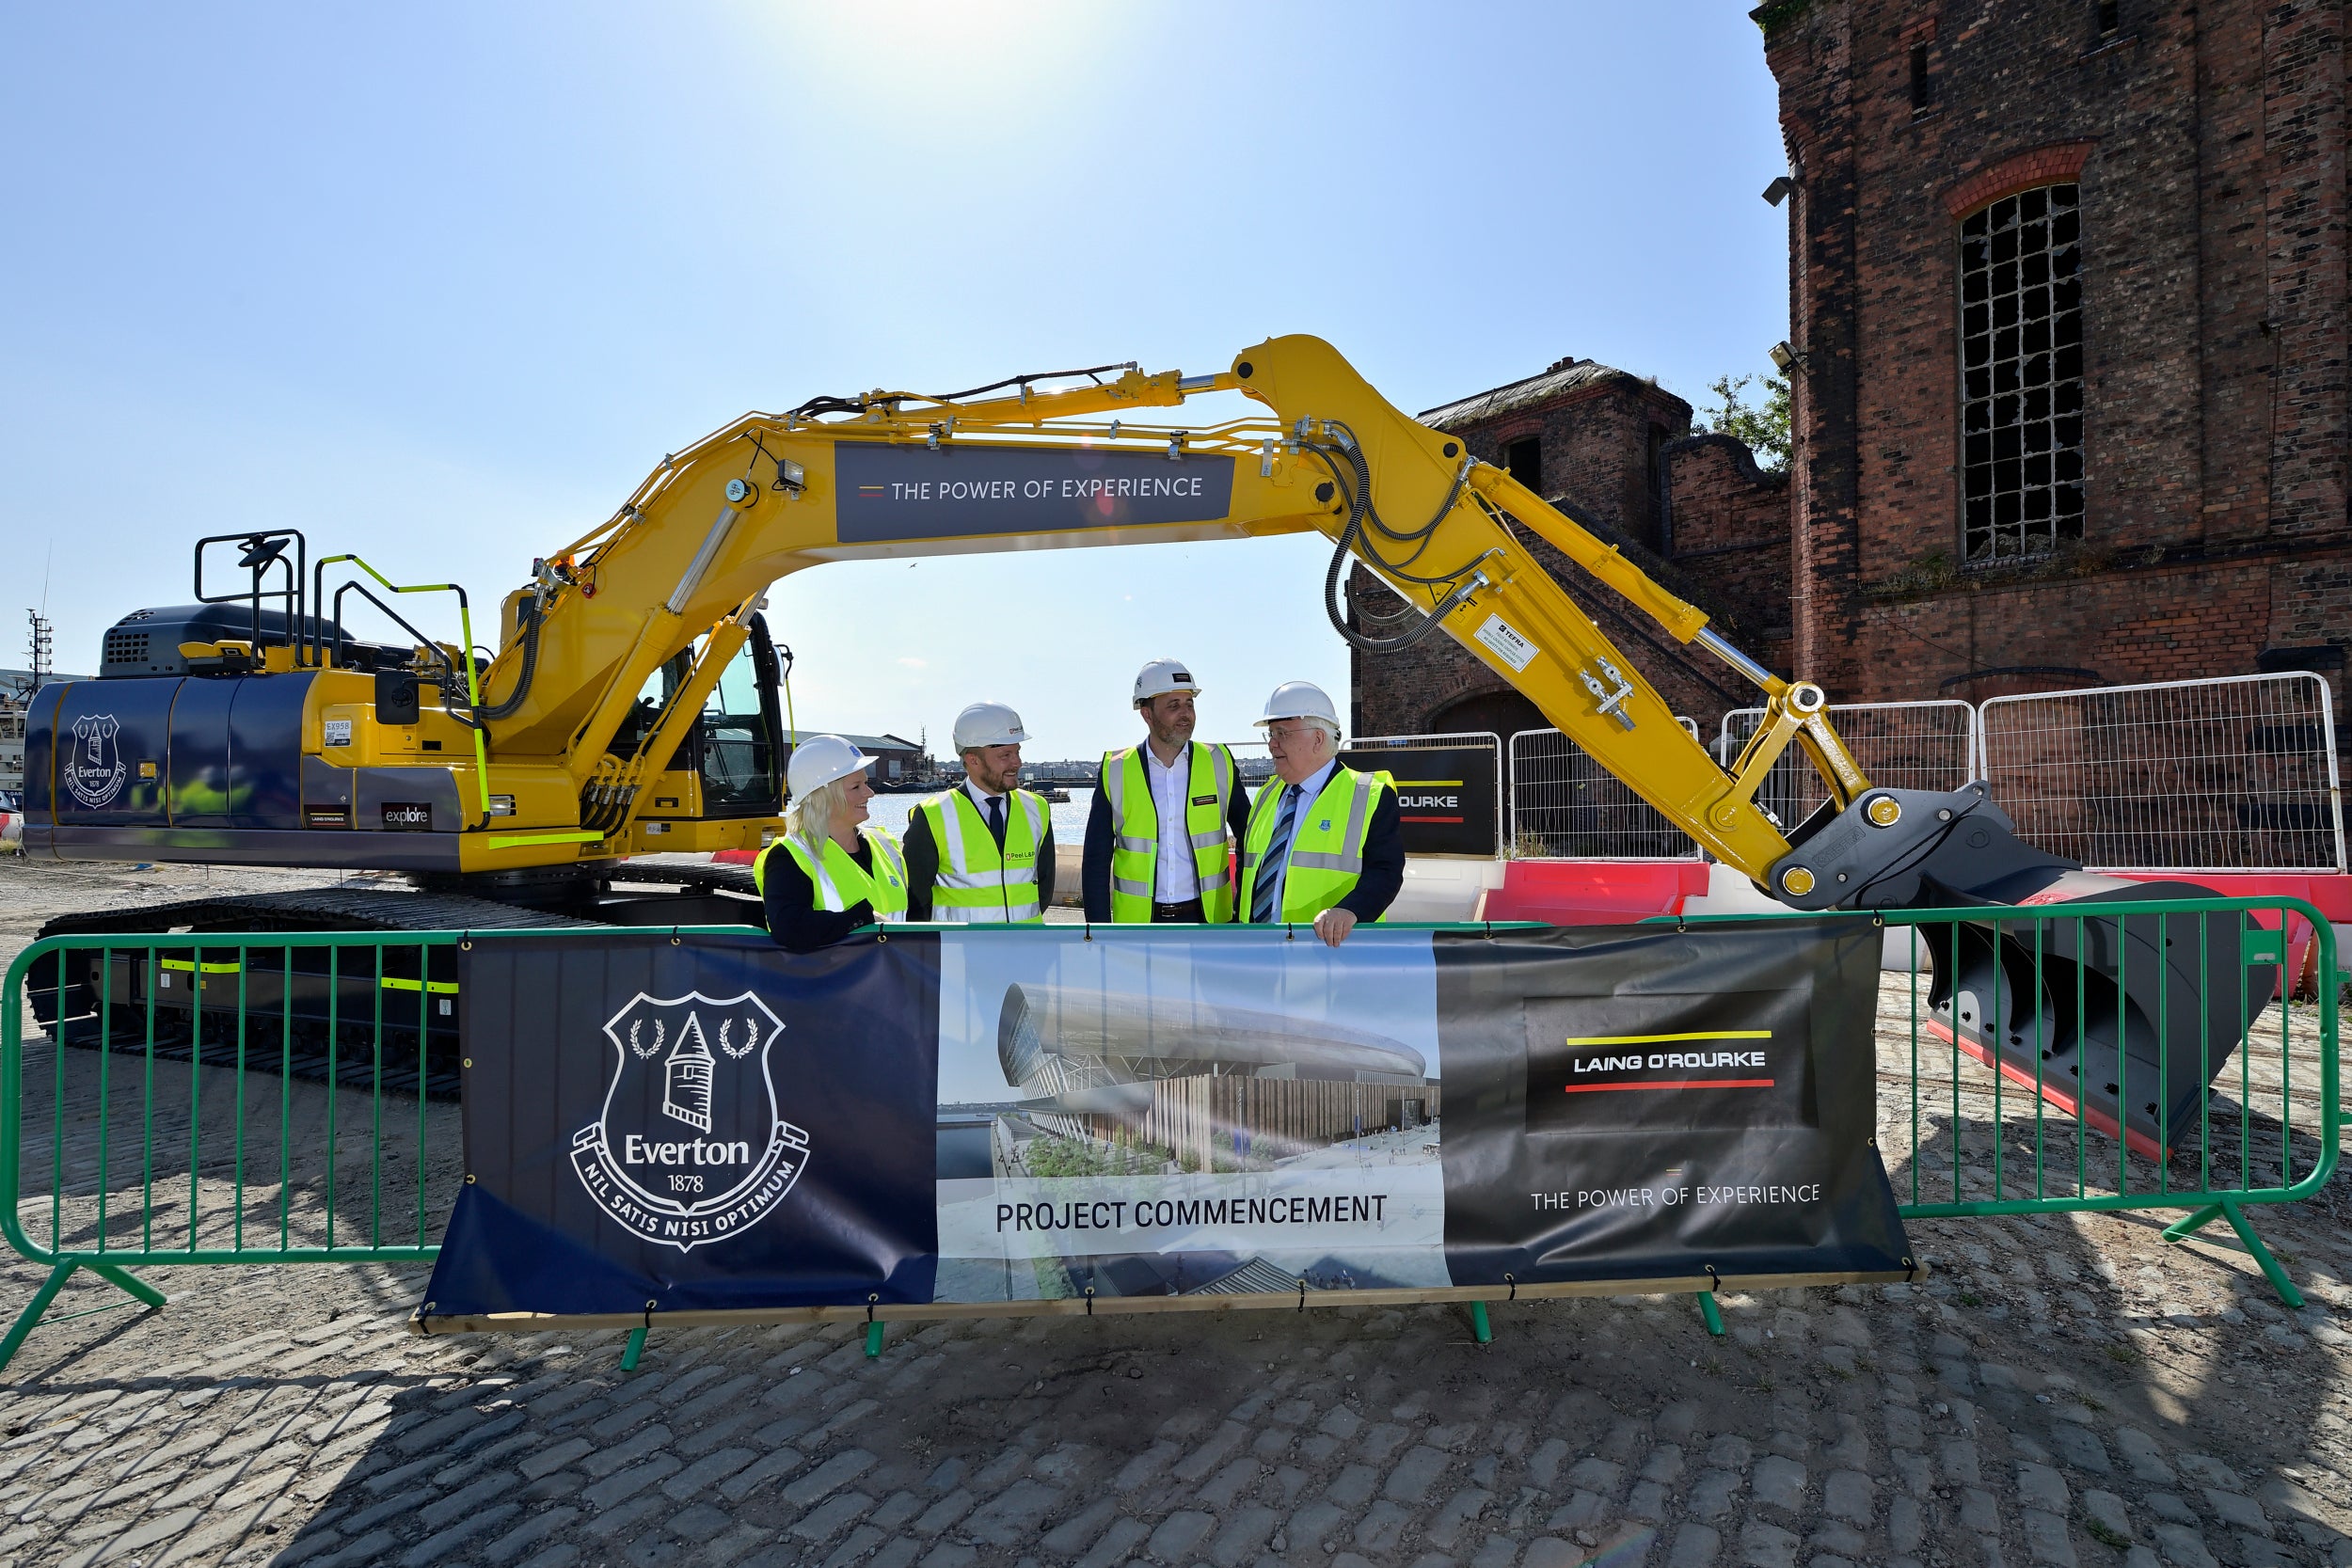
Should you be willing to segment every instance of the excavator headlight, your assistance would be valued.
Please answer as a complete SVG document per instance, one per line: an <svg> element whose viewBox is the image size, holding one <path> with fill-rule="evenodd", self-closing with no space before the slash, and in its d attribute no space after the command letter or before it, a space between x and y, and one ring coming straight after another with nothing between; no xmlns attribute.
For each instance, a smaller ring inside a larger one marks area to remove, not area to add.
<svg viewBox="0 0 2352 1568"><path fill-rule="evenodd" d="M777 473L776 483L780 488L796 495L805 490L805 469L801 463L787 459L778 459L776 464Z"/></svg>

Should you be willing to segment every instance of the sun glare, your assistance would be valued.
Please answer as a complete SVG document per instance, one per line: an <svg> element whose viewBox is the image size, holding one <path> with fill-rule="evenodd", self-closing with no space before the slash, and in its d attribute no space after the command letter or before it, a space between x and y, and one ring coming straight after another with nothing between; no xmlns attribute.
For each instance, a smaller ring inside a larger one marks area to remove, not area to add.
<svg viewBox="0 0 2352 1568"><path fill-rule="evenodd" d="M1117 8L1058 3L1055 0L899 0L885 5L813 7L762 14L764 30L789 51L809 56L819 75L810 84L867 104L898 103L934 132L950 129L937 120L943 112L985 114L991 119L1018 119L1052 104L1066 104L1081 61L1102 62L1118 55L1122 12Z"/></svg>

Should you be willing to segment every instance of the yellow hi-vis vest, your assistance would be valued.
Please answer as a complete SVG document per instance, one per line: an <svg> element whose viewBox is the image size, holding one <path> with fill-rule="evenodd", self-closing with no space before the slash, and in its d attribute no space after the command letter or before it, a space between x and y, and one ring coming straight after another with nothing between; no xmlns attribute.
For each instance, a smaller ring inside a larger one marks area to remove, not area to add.
<svg viewBox="0 0 2352 1568"><path fill-rule="evenodd" d="M1159 826L1144 748L1140 745L1104 754L1102 780L1114 816L1111 871L1112 920L1119 923L1149 923L1152 919L1159 856ZM1191 741L1184 829L1196 864L1205 922L1222 923L1232 919L1232 908L1227 818L1236 768L1231 752L1224 747Z"/></svg>
<svg viewBox="0 0 2352 1568"><path fill-rule="evenodd" d="M987 823L967 789L960 786L921 801L916 809L924 816L938 851L938 867L932 894L932 920L944 923L1042 924L1037 860L1048 822L1047 806L1040 794L1016 788L1008 797L1006 838L1001 854Z"/></svg>
<svg viewBox="0 0 2352 1568"><path fill-rule="evenodd" d="M1381 789L1393 790L1393 780L1388 772L1357 772L1343 765L1336 768L1317 798L1297 807L1278 917L1281 923L1307 924L1345 897L1360 878L1370 820ZM1241 860L1240 919L1249 920L1259 865L1270 844L1283 794L1290 788L1278 776L1263 786L1253 805Z"/></svg>
<svg viewBox="0 0 2352 1568"><path fill-rule="evenodd" d="M807 846L792 834L782 835L762 849L754 865L755 888L763 895L769 855L783 848L813 883L815 909L835 912L845 911L862 902L870 903L878 921L903 921L908 906L907 873L901 845L884 829L864 824L859 830L869 848L873 868L870 875L829 835L823 842L820 854L812 855Z"/></svg>

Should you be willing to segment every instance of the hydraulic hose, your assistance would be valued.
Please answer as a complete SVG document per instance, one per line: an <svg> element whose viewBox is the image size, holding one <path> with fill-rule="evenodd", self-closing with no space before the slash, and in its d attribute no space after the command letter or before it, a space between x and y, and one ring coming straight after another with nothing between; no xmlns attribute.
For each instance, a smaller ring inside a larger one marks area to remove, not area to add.
<svg viewBox="0 0 2352 1568"><path fill-rule="evenodd" d="M1480 584L1475 580L1456 585L1440 602L1406 631L1388 638L1367 637L1349 626L1340 609L1337 594L1341 572L1349 560L1359 524L1352 518L1341 538L1327 568L1324 593L1325 607L1332 627L1352 647L1369 653L1397 652L1412 647L1440 629L1444 618Z"/></svg>
<svg viewBox="0 0 2352 1568"><path fill-rule="evenodd" d="M472 718L484 723L501 720L519 710L529 694L534 678L543 614L539 605L538 594L534 594L521 609L523 641L522 658L515 689L502 702L476 709Z"/></svg>
<svg viewBox="0 0 2352 1568"><path fill-rule="evenodd" d="M1448 574L1425 578L1406 570L1426 548L1437 529L1455 506L1466 483L1470 466L1465 461L1444 500L1425 525L1410 531L1394 531L1378 518L1371 501L1371 475L1359 445L1342 425L1343 442L1335 449L1311 444L1307 448L1322 461L1349 499L1349 516L1327 567L1323 596L1327 618L1336 632L1352 647L1367 653L1397 652L1412 647L1439 630L1446 616L1480 585L1477 578L1466 583L1459 580L1476 565L1475 560ZM1388 637L1368 637L1348 625L1338 601L1341 572L1359 543L1371 564L1410 582L1453 585L1440 602L1403 632ZM1368 517L1381 534L1404 544L1419 539L1421 545L1402 562L1391 562L1364 537L1363 527ZM1355 483L1343 477L1330 454L1335 450L1347 460Z"/></svg>

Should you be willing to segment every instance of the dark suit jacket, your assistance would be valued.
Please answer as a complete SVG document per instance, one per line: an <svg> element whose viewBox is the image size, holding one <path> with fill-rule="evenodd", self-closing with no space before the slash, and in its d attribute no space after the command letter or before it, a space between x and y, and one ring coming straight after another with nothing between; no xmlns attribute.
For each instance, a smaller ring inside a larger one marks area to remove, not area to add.
<svg viewBox="0 0 2352 1568"><path fill-rule="evenodd" d="M1387 788L1378 794L1367 831L1363 870L1356 885L1336 906L1349 911L1363 923L1379 919L1402 890L1406 858L1401 831L1401 814L1395 790Z"/></svg>
<svg viewBox="0 0 2352 1568"><path fill-rule="evenodd" d="M763 878L763 905L770 934L779 945L793 953L809 953L837 942L858 928L874 923L876 917L870 902L862 901L840 912L817 910L815 886L787 850L779 847L767 855ZM861 869L872 873L872 848L863 835L852 859Z"/></svg>

